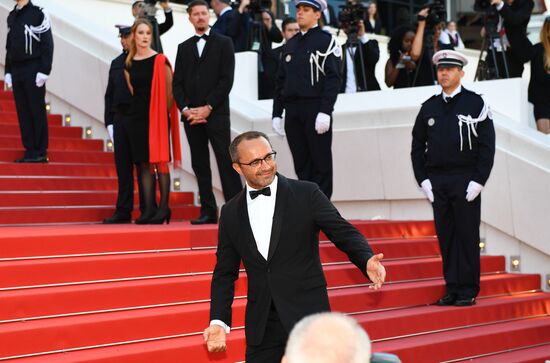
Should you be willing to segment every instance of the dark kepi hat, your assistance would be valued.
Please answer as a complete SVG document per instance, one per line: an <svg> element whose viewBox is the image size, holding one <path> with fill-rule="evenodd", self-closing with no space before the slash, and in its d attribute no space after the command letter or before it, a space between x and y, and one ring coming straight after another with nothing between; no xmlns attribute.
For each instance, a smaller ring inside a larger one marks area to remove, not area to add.
<svg viewBox="0 0 550 363"><path fill-rule="evenodd" d="M298 5L306 5L311 7L321 12L327 9L327 4L326 0L295 0L295 6L298 7Z"/></svg>
<svg viewBox="0 0 550 363"><path fill-rule="evenodd" d="M432 60L433 64L439 67L457 67L462 68L468 64L468 59L462 54L456 51L452 50L440 50L433 55Z"/></svg>
<svg viewBox="0 0 550 363"><path fill-rule="evenodd" d="M117 24L117 25L114 26L119 29L119 36L124 37L130 35L131 31L131 26Z"/></svg>

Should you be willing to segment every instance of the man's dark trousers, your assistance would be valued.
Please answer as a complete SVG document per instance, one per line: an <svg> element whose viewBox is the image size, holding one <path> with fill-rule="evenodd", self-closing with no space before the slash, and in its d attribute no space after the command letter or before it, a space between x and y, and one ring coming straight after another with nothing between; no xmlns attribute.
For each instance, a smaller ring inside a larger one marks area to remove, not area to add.
<svg viewBox="0 0 550 363"><path fill-rule="evenodd" d="M40 62L28 62L28 64L16 65L12 65L13 90L21 134L22 143L25 149L25 158L36 158L46 156L48 145L48 127L47 114L45 108L45 85L41 87L36 87L36 75L39 69Z"/></svg>
<svg viewBox="0 0 550 363"><path fill-rule="evenodd" d="M213 217L217 216L217 210L215 197L212 188L212 175L210 163L208 143L211 143L217 163L225 200L227 201L241 191L242 187L239 175L233 170L228 151L231 139L230 132L230 123L229 116L221 115L209 116L207 124L190 125L188 121L184 119L183 123L190 147L192 168L196 176L198 184L201 208L201 216L206 216Z"/></svg>
<svg viewBox="0 0 550 363"><path fill-rule="evenodd" d="M435 223L443 261L443 270L446 283L447 293L454 295L459 299L468 299L475 298L479 292L480 274L480 251L479 247L480 233L479 235L481 196L477 196L471 203L466 200L466 190L471 179L471 173L448 173L444 174L430 174L429 178L432 184L434 196L433 206Z"/></svg>
<svg viewBox="0 0 550 363"><path fill-rule="evenodd" d="M315 128L315 124L316 118L319 112L319 101L296 101L285 104L286 115L285 116L285 131L293 158L295 171L299 179L314 182L318 185L322 192L330 199L333 191L333 168L331 147L332 143L332 123L329 130L323 134L318 134Z"/></svg>

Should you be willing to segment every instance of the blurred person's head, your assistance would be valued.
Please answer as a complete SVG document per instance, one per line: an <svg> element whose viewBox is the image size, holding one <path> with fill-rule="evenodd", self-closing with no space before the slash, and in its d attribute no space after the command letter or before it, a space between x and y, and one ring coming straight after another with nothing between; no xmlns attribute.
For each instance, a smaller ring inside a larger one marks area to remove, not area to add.
<svg viewBox="0 0 550 363"><path fill-rule="evenodd" d="M370 19L375 19L379 17L377 9L377 5L376 2L373 1L368 4L367 12Z"/></svg>
<svg viewBox="0 0 550 363"><path fill-rule="evenodd" d="M139 1L135 1L132 5L131 10L132 8L132 16L135 18L144 16L144 1L140 0Z"/></svg>
<svg viewBox="0 0 550 363"><path fill-rule="evenodd" d="M215 14L218 16L220 15L221 11L229 6L229 0L211 0L210 2L210 6L211 6Z"/></svg>
<svg viewBox="0 0 550 363"><path fill-rule="evenodd" d="M145 51L151 48L153 29L152 24L145 18L137 18L133 25L131 29L131 33L130 37L128 55L125 62L128 69L131 67L133 58L137 53L141 51Z"/></svg>
<svg viewBox="0 0 550 363"><path fill-rule="evenodd" d="M545 50L544 58L544 62L546 71L550 71L550 16L547 16L544 22L540 32L540 40Z"/></svg>
<svg viewBox="0 0 550 363"><path fill-rule="evenodd" d="M119 30L119 36L121 45L123 49L123 51L128 52L130 48L131 44L132 34L132 28L129 26L118 26Z"/></svg>
<svg viewBox="0 0 550 363"><path fill-rule="evenodd" d="M340 313L325 312L308 316L297 323L290 333L282 363L339 363L343 362L350 363L370 363L371 351L371 345L369 337L363 328L352 318Z"/></svg>
<svg viewBox="0 0 550 363"><path fill-rule="evenodd" d="M457 27L456 28L456 23L453 21L451 21L447 23L447 30L452 33L453 32L455 32Z"/></svg>
<svg viewBox="0 0 550 363"><path fill-rule="evenodd" d="M283 20L282 25L282 31L285 41L287 41L300 31L300 28L298 24L296 19L292 17L288 17Z"/></svg>
<svg viewBox="0 0 550 363"><path fill-rule="evenodd" d="M189 15L189 19L194 28L196 33L201 34L207 31L209 27L209 16L208 5L206 1L202 0L193 0L188 6L187 11Z"/></svg>
<svg viewBox="0 0 550 363"><path fill-rule="evenodd" d="M388 50L391 60L394 65L398 62L400 54L403 53L409 53L411 49L415 34L411 27L407 26L400 26L394 30L391 36L390 40L388 44Z"/></svg>
<svg viewBox="0 0 550 363"><path fill-rule="evenodd" d="M229 149L233 167L240 175L244 177L248 185L255 189L261 189L271 184L275 177L277 170L276 154L273 150L268 137L264 133L257 131L250 131L239 135L231 142Z"/></svg>

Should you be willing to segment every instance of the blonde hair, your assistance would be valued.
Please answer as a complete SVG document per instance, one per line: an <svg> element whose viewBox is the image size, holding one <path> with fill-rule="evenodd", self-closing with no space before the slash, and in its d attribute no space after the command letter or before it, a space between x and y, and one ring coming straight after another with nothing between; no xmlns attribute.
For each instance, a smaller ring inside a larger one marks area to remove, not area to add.
<svg viewBox="0 0 550 363"><path fill-rule="evenodd" d="M546 71L550 71L550 20L546 19L543 24L540 34L540 40L544 48L544 67Z"/></svg>
<svg viewBox="0 0 550 363"><path fill-rule="evenodd" d="M153 27L150 21L145 18L137 18L132 26L131 32L132 36L129 48L129 51L125 61L126 69L130 69L132 65L132 61L137 52L137 49L135 41L135 34L139 25L144 24L148 26L152 34L153 30Z"/></svg>

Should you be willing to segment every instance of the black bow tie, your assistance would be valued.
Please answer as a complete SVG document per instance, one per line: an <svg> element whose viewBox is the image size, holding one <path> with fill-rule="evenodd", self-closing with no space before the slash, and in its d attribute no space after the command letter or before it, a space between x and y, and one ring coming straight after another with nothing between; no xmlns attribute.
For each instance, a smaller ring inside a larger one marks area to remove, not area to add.
<svg viewBox="0 0 550 363"><path fill-rule="evenodd" d="M270 187L265 187L265 188L258 190L252 190L249 192L251 199L254 199L260 195L271 196L271 192Z"/></svg>
<svg viewBox="0 0 550 363"><path fill-rule="evenodd" d="M204 34L200 36L196 35L195 34L194 39L197 43L200 39L208 40L208 35L206 34Z"/></svg>

